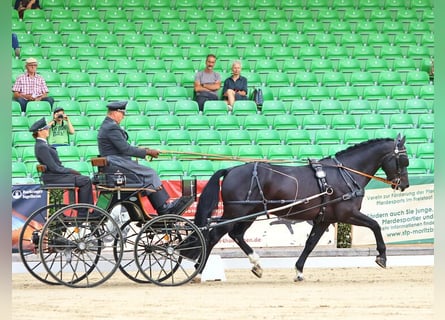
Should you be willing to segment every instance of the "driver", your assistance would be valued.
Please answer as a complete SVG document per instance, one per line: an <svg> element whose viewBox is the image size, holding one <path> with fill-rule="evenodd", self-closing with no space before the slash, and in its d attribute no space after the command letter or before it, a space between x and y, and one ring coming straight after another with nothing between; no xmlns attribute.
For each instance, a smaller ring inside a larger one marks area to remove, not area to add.
<svg viewBox="0 0 445 320"><path fill-rule="evenodd" d="M156 190L155 192L145 191L149 200L159 215L168 214L181 214L189 205L193 198L191 197L182 197L171 202L167 202L170 197L164 188L158 175L152 168L138 164L137 162L131 159L131 157L144 158L148 156L155 158L159 157L159 151L154 149L131 146L127 141L128 137L127 133L119 126L124 117L127 100L120 102L112 102L107 105L108 110L107 115L102 123L98 133L98 144L100 156L106 157L108 165L116 167L123 173L129 173L134 174L143 181L144 186Z"/></svg>

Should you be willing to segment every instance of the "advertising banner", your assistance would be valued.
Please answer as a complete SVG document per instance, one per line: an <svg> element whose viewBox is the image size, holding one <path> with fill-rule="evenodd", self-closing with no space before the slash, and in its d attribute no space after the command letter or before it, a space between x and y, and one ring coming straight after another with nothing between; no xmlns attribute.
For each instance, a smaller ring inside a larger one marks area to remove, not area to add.
<svg viewBox="0 0 445 320"><path fill-rule="evenodd" d="M367 189L363 200L361 212L377 221L380 225L383 237L386 244L398 244L433 243L434 235L434 185L431 178L420 181L414 179L410 179L410 187L403 192L393 190L380 184L380 187ZM367 228L352 226L352 245L375 245L375 237L371 230Z"/></svg>

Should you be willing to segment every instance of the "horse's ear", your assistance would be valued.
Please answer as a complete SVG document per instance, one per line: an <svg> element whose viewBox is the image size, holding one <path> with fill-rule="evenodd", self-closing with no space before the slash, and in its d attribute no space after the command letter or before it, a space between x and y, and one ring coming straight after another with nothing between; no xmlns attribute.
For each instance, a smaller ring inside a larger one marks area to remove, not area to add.
<svg viewBox="0 0 445 320"><path fill-rule="evenodd" d="M396 140L396 146L399 147L403 146L405 142L406 138L404 135L402 138L401 133L398 133Z"/></svg>

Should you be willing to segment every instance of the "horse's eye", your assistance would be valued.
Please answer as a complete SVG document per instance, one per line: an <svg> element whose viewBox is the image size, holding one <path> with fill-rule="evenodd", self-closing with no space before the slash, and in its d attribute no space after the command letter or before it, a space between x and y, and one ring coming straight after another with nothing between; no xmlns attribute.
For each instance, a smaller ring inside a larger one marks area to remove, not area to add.
<svg viewBox="0 0 445 320"><path fill-rule="evenodd" d="M404 167L408 167L409 165L409 159L406 157L401 157L400 159L399 157L399 162L400 166Z"/></svg>

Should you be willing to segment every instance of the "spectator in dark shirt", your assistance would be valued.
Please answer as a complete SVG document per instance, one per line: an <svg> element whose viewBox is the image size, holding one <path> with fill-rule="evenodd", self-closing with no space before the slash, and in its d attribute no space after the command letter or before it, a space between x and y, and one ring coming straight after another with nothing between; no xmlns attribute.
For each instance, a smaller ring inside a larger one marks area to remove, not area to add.
<svg viewBox="0 0 445 320"><path fill-rule="evenodd" d="M18 11L19 17L21 19L23 19L24 12L25 10L34 9L41 9L39 2L39 0L16 0L14 5L14 9Z"/></svg>
<svg viewBox="0 0 445 320"><path fill-rule="evenodd" d="M242 69L240 61L234 61L232 65L232 76L228 78L224 81L223 90L223 99L227 102L229 110L232 110L234 102L237 100L246 100L247 98L248 88L247 79L241 75L241 69Z"/></svg>

